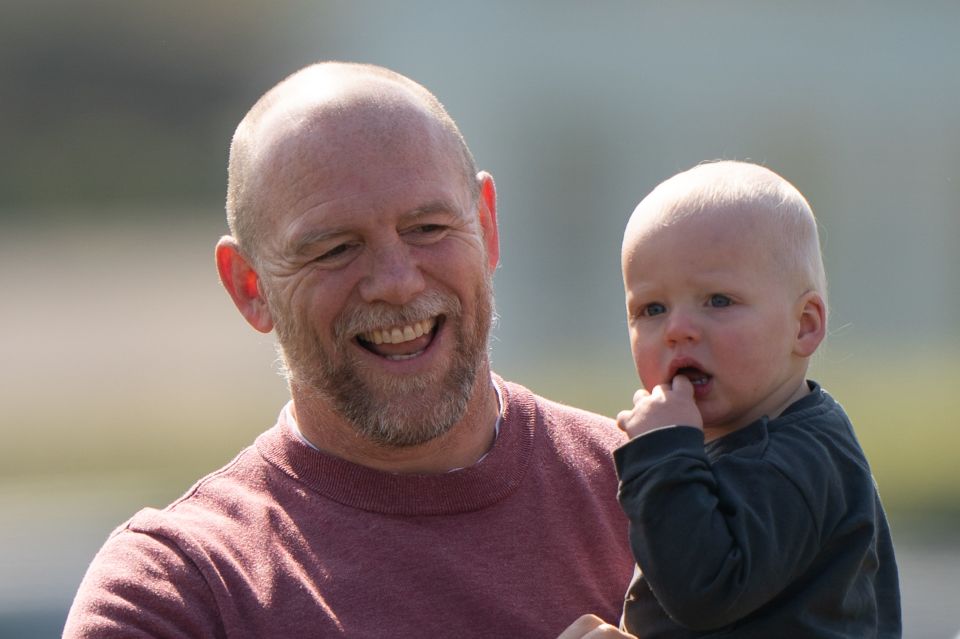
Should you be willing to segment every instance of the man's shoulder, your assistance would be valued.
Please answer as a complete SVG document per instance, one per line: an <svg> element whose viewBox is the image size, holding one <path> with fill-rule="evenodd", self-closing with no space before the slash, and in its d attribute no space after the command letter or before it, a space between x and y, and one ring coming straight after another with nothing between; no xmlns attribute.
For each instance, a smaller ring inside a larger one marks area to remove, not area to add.
<svg viewBox="0 0 960 639"><path fill-rule="evenodd" d="M249 505L257 501L254 497L263 491L268 481L266 476L270 471L254 443L241 450L229 463L200 478L181 495L162 508L147 507L139 511L114 531L113 536L126 532L142 533L167 538L177 537L178 541L191 531L220 529L252 509ZM270 431L260 436L266 436Z"/></svg>

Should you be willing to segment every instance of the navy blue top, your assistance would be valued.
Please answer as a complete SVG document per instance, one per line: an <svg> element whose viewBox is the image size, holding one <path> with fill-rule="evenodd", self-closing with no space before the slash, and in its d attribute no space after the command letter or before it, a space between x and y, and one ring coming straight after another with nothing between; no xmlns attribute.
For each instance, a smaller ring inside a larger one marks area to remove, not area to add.
<svg viewBox="0 0 960 639"><path fill-rule="evenodd" d="M898 575L889 527L866 459L843 408L814 382L809 382L811 392L774 419L764 418L705 445L702 430L685 426L657 430L632 440L614 452L620 483L619 499L630 520L630 539L638 567L624 604L623 627L644 639L700 637L833 637L901 637L901 617Z"/></svg>

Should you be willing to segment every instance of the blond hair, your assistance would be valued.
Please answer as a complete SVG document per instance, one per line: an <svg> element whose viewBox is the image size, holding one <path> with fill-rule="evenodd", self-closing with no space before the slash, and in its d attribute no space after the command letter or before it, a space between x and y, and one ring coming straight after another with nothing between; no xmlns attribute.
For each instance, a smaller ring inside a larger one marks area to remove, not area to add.
<svg viewBox="0 0 960 639"><path fill-rule="evenodd" d="M773 231L769 236L776 238L767 249L783 271L797 278L801 287L819 293L826 304L827 284L816 219L806 198L789 182L771 170L753 163L727 160L700 164L661 183L639 203L628 223L624 238L624 256L630 251L641 225L666 226L700 214L723 215L727 213L752 213L751 223L766 224Z"/></svg>

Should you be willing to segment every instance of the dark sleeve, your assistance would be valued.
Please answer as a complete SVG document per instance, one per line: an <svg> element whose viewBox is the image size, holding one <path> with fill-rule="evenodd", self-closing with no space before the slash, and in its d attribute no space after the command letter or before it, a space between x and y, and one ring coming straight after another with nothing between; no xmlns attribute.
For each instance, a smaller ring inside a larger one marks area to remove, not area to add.
<svg viewBox="0 0 960 639"><path fill-rule="evenodd" d="M645 579L661 606L676 622L691 629L704 630L724 626L751 613L779 593L814 560L819 547L820 523L799 489L784 473L758 456L726 455L712 466L704 451L703 433L698 429L682 426L655 431L633 440L614 452L621 483L619 499L630 520L630 542Z"/></svg>
<svg viewBox="0 0 960 639"><path fill-rule="evenodd" d="M64 639L87 638L167 638L224 637L216 613L216 604L209 588L195 565L174 545L164 538L129 530L121 530L113 535L95 557L84 578L70 610L63 634Z"/></svg>

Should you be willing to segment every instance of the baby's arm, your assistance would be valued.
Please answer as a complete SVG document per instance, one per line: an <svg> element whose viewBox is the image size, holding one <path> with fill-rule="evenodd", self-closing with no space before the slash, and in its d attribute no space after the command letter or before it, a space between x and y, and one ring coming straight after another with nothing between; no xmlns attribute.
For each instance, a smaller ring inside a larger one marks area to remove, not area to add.
<svg viewBox="0 0 960 639"><path fill-rule="evenodd" d="M820 516L812 512L797 485L759 455L725 455L722 468L713 466L704 451L703 433L692 427L662 428L664 421L683 423L669 408L673 402L668 391L660 401L656 388L649 401L643 396L627 419L627 425L647 434L624 445L615 454L621 481L620 500L630 520L630 542L645 579L662 607L681 625L698 630L716 629L743 618L777 595L811 564L818 551ZM648 415L671 415L669 419L648 419Z"/></svg>
<svg viewBox="0 0 960 639"><path fill-rule="evenodd" d="M684 375L677 375L670 385L662 384L655 387L651 392L641 389L634 394L634 408L629 411L621 411L617 417L618 426L633 438L663 427L678 425L690 426L702 429L703 425L701 414L695 403L693 385Z"/></svg>

